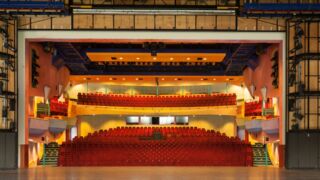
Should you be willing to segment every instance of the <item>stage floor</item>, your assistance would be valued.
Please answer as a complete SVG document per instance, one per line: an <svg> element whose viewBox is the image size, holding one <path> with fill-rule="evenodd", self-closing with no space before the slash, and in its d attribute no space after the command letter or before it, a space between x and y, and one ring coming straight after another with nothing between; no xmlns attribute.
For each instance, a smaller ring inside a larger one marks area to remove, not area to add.
<svg viewBox="0 0 320 180"><path fill-rule="evenodd" d="M182 179L203 180L210 179L221 180L219 179L227 180L256 179L271 179L269 180L285 179L292 180L297 179L301 179L305 180L310 179L320 179L320 170L289 170L270 167L39 167L26 169L0 171L0 180L17 180L15 179L23 180L27 179L34 180L36 179L40 180L44 179L51 180L51 179L58 180L65 180L70 179L74 180L78 179L83 180L90 179L94 180L107 179L118 180L116 179L127 180L144 180L142 179L153 180L159 179L162 180L178 180Z"/></svg>

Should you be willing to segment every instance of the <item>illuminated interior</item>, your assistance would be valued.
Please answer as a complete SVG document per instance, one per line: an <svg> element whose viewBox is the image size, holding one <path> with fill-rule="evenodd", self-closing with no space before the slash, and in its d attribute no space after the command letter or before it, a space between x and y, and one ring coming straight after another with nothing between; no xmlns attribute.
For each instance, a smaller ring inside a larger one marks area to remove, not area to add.
<svg viewBox="0 0 320 180"><path fill-rule="evenodd" d="M206 45L206 50L196 49L191 51L189 46L181 46L179 51L169 48L155 52L147 48L137 49L124 48L115 50L108 48L103 49L101 44L94 50L87 48L88 44L59 42L42 42L29 42L28 57L26 67L28 75L26 88L27 92L27 117L29 121L28 133L29 149L29 166L37 166L44 163L43 144L56 143L60 146L60 155L56 163L63 166L86 165L100 165L95 163L74 162L70 164L61 157L68 149L68 144L71 140L75 143L95 137L107 135L109 131L115 136L123 130L133 134L142 129L151 128L152 133L141 137L166 139L187 135L179 129L189 129L191 133L207 134L204 136L221 136L227 142L238 142L246 147L267 142L267 148L269 163L274 166L279 166L278 146L280 133L279 126L282 111L279 107L283 101L280 93L282 88L278 85L282 82L281 71L282 62L280 57L276 55L279 50L279 43L261 44L220 44ZM228 163L216 164L216 159L212 159L211 165L238 165L245 166L252 165L252 156L248 159L233 159ZM173 162L161 160L164 165L187 165L183 163L172 164ZM239 46L248 48L243 54L237 54ZM151 160L142 165L156 165ZM35 62L40 67L33 69ZM181 143L179 138L171 140ZM103 165L110 165L106 159ZM143 43L137 43L137 47Z"/></svg>

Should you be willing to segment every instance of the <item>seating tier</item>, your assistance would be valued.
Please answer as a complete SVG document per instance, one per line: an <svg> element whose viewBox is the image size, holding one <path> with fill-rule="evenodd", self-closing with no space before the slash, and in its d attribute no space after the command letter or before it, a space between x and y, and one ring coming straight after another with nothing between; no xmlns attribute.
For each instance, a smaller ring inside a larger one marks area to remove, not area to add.
<svg viewBox="0 0 320 180"><path fill-rule="evenodd" d="M137 95L133 96L121 94L113 94L85 93L78 93L78 104L83 105L90 105L111 106L115 106L138 107L185 107L208 106L221 106L236 105L236 94L223 94L219 93L213 94L201 94L181 96L179 95L162 95L158 96L154 95Z"/></svg>
<svg viewBox="0 0 320 180"><path fill-rule="evenodd" d="M60 149L58 165L63 166L153 166L221 166L252 166L252 150L251 146L237 138L227 136L211 130L207 131L206 130L193 127L184 128L172 127L159 128L143 127L120 127L96 132L85 137L74 138L74 140L63 143ZM162 133L160 138L154 138L158 133Z"/></svg>

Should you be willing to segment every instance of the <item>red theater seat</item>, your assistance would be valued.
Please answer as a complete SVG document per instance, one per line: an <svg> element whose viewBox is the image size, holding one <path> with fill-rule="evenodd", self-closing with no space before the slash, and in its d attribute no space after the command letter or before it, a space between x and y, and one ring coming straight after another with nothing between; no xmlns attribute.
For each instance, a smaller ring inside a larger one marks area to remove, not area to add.
<svg viewBox="0 0 320 180"><path fill-rule="evenodd" d="M140 107L182 107L205 106L217 106L236 105L236 94L213 94L207 95L203 94L191 95L183 95L185 96L173 95L158 96L152 95L141 95L131 96L119 94L91 94L93 93L86 94L78 93L78 104L94 105L113 106L117 106Z"/></svg>
<svg viewBox="0 0 320 180"><path fill-rule="evenodd" d="M230 138L213 130L208 130L191 127L185 127L181 128L175 127L153 128L149 127L118 127L114 129L102 130L89 134L85 137L74 138L73 141L68 141L62 144L59 153L58 165L63 166L148 166L152 165L161 166L186 166L190 165L209 166L252 166L252 150L250 145L242 141L238 138ZM160 132L163 137L160 139L156 139L154 134Z"/></svg>

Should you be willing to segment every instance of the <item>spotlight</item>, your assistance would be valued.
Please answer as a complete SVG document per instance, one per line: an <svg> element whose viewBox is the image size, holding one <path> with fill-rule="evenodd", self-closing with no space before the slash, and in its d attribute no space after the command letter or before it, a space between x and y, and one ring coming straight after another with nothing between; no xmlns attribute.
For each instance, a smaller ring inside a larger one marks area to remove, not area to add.
<svg viewBox="0 0 320 180"><path fill-rule="evenodd" d="M298 87L298 91L300 95L303 95L305 90L305 85L303 84L299 84Z"/></svg>
<svg viewBox="0 0 320 180"><path fill-rule="evenodd" d="M294 85L296 76L296 75L292 73L290 74L289 75L288 80L288 84L290 87Z"/></svg>
<svg viewBox="0 0 320 180"><path fill-rule="evenodd" d="M272 83L273 86L276 90L278 87L278 79L277 78L273 80Z"/></svg>
<svg viewBox="0 0 320 180"><path fill-rule="evenodd" d="M302 120L303 119L303 115L297 112L296 111L293 115L293 117L294 117L299 120Z"/></svg>
<svg viewBox="0 0 320 180"><path fill-rule="evenodd" d="M0 95L4 94L3 93L3 83L4 82L0 81Z"/></svg>
<svg viewBox="0 0 320 180"><path fill-rule="evenodd" d="M3 37L4 38L8 38L8 33L6 29L5 28L1 28L0 26L0 33Z"/></svg>
<svg viewBox="0 0 320 180"><path fill-rule="evenodd" d="M296 30L295 34L296 36L301 38L304 34L304 32L302 28L297 24L295 28L295 32Z"/></svg>
<svg viewBox="0 0 320 180"><path fill-rule="evenodd" d="M2 118L7 118L8 114L8 107L7 106L3 106L2 111Z"/></svg>
<svg viewBox="0 0 320 180"><path fill-rule="evenodd" d="M294 106L295 108L295 101L296 103L295 99L288 99L288 109L289 111L293 111L295 110Z"/></svg>
<svg viewBox="0 0 320 180"><path fill-rule="evenodd" d="M4 47L14 52L17 50L9 43L7 39L4 39L3 46Z"/></svg>
<svg viewBox="0 0 320 180"><path fill-rule="evenodd" d="M275 77L273 78L278 77L278 71L273 70L271 74L271 77Z"/></svg>

